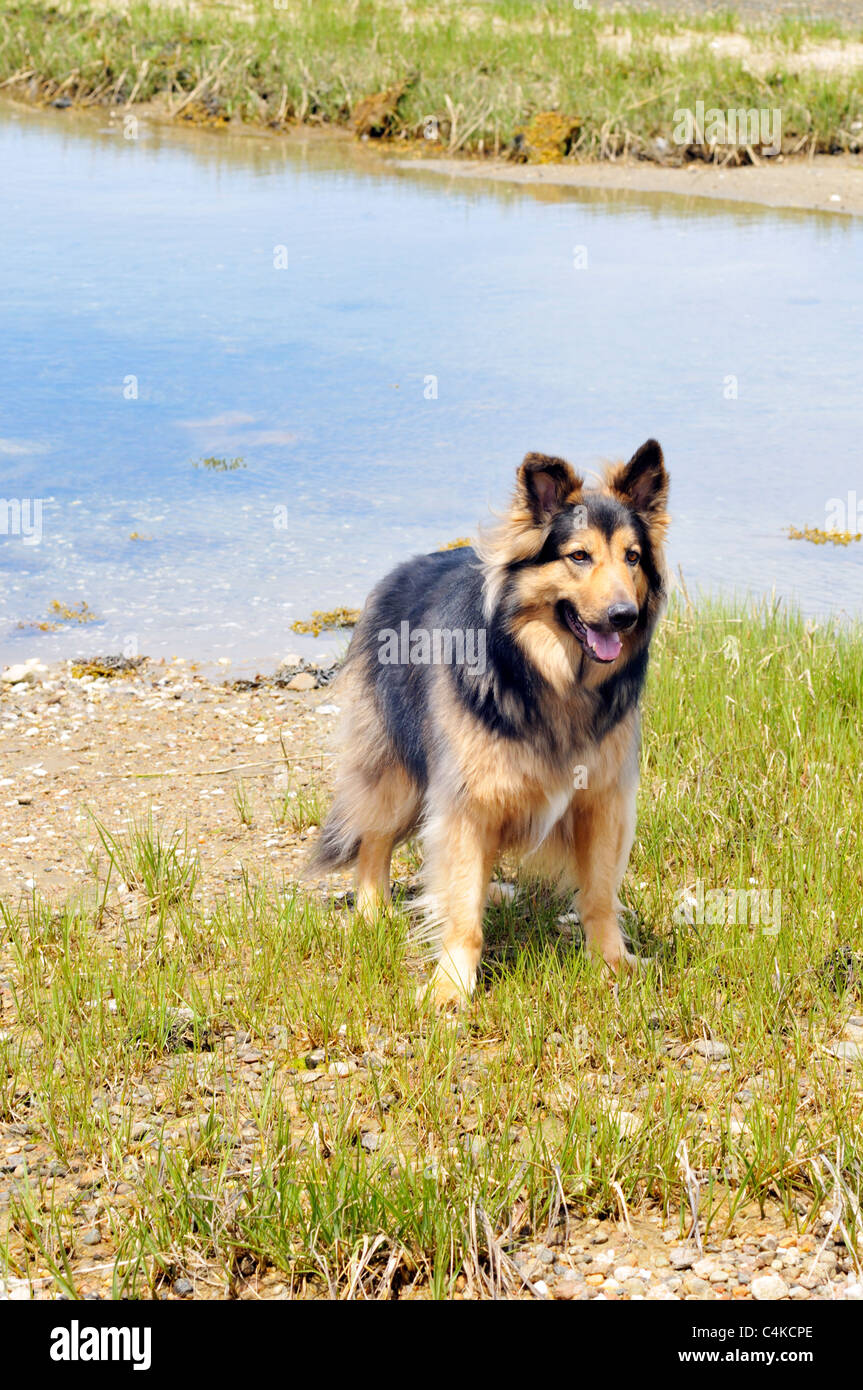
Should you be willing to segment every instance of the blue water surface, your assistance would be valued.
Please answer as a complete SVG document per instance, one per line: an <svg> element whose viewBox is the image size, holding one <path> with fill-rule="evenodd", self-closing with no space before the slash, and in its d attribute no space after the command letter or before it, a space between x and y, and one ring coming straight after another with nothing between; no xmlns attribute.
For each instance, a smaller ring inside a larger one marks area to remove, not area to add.
<svg viewBox="0 0 863 1390"><path fill-rule="evenodd" d="M271 665L290 650L319 651L335 640L296 637L289 625L314 609L358 603L393 562L469 533L508 497L515 467L528 449L562 454L584 471L629 453L651 434L662 442L673 479L671 557L691 589L777 594L813 613L859 612L863 603L863 544L842 549L789 541L787 525L825 525L831 499L863 494L860 371L863 223L855 219L682 199L489 184L405 169L345 140L256 138L140 126L137 139L125 138L122 121L1 107L2 249L0 265L0 497L42 505L39 532L0 535L0 660L126 650L203 660L230 659L236 671ZM99 621L39 632L53 602L88 605ZM199 465L205 457L243 460L235 471L213 472Z"/></svg>

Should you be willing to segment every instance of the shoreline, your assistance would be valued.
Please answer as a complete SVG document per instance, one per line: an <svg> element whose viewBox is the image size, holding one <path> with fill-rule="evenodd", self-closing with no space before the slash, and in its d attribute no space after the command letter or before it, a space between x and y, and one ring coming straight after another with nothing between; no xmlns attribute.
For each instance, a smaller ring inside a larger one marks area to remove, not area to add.
<svg viewBox="0 0 863 1390"><path fill-rule="evenodd" d="M818 155L811 159L805 156L770 163L722 168L718 164L696 163L674 168L642 160L593 162L581 164L519 165L504 160L401 158L394 160L399 168L420 170L456 180L473 178L516 185L533 190L547 188L670 195L686 199L698 198L772 208L858 216L863 215L863 157L852 155Z"/></svg>
<svg viewBox="0 0 863 1390"><path fill-rule="evenodd" d="M760 207L858 217L863 215L863 155L850 154L781 156L776 160L723 168L718 164L695 162L675 167L644 159L518 164L501 157L466 154L457 157L427 154L421 142L406 147L404 142L360 140L349 128L300 124L278 131L232 121L220 127L185 122L166 111L160 102L136 103L125 108L73 107L57 111L8 93L0 93L0 113L5 109L22 117L47 118L58 127L74 125L84 131L105 128L105 123L133 116L162 135L169 133L180 143L254 141L273 146L329 145L355 165L358 172L378 173L395 170L465 181L473 180L520 187L534 194L560 189L606 194L645 194L743 204Z"/></svg>

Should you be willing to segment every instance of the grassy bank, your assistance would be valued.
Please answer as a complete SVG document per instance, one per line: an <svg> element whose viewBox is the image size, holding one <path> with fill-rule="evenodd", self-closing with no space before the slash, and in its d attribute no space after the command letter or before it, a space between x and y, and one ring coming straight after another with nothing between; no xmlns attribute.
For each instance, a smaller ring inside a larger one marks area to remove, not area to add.
<svg viewBox="0 0 863 1390"><path fill-rule="evenodd" d="M583 958L566 906L522 884L513 902L490 911L484 979L470 1013L459 1023L432 1017L414 1003L420 969L406 944L410 902L403 898L390 919L366 925L309 890L220 883L216 904L205 910L198 896L199 866L187 843L144 819L127 839L105 832L89 868L100 889L86 908L6 903L0 924L0 1124L8 1145L0 1180L0 1253L12 1277L45 1279L43 1288L147 1296L166 1292L352 1295L528 1292L509 1259L533 1237L566 1246L587 1219L651 1215L685 1233L695 1212L706 1248L735 1231L745 1212L769 1211L789 1229L823 1236L825 1212L844 1250L860 1236L862 1069L848 1017L862 1014L863 886L861 882L863 635L784 616L678 604L658 634L648 693L638 834L624 894L646 969L617 990ZM727 910L729 892L758 889L763 915ZM417 866L410 847L395 866L405 884ZM251 816L245 797L235 798L237 817Z"/></svg>
<svg viewBox="0 0 863 1390"><path fill-rule="evenodd" d="M158 101L176 118L217 125L233 120L280 130L295 122L349 125L374 137L425 141L425 147L479 153L504 151L519 159L604 158L630 153L665 162L694 157L750 159L750 153L698 143L674 144L675 111L703 101L708 109L775 108L781 111L784 152L859 150L863 141L861 71L840 62L812 66L806 55L813 45L829 46L842 32L833 22L776 20L763 29L739 24L733 16L683 17L644 11L609 13L574 7L570 0L494 0L468 7L451 0L339 0L323 6L316 0L252 0L241 7L215 10L134 3L127 8L18 0L0 16L0 81L10 93L48 104L113 104Z"/></svg>

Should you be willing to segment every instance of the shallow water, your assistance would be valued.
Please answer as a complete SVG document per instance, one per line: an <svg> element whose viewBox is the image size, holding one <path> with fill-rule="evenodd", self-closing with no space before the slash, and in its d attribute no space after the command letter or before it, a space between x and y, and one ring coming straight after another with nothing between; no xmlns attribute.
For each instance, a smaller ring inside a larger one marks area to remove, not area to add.
<svg viewBox="0 0 863 1390"><path fill-rule="evenodd" d="M142 126L137 140L124 139L121 121L0 108L4 254L0 260L0 497L42 501L41 535L0 534L0 660L129 651L231 662L236 672L274 664L287 650L320 651L341 641L296 637L289 624L314 609L361 602L374 580L398 559L468 533L508 496L514 468L528 449L563 454L583 470L631 451L650 434L661 439L672 475L672 558L691 590L775 591L810 612L859 612L863 603L863 543L843 549L788 540L787 525L826 525L829 499L863 494L860 387L863 221L680 199L455 182L393 165L343 139L266 140ZM99 623L36 632L54 600L89 604ZM217 474L194 465L210 455L244 460L242 469ZM276 247L286 248L287 269L274 266Z"/></svg>

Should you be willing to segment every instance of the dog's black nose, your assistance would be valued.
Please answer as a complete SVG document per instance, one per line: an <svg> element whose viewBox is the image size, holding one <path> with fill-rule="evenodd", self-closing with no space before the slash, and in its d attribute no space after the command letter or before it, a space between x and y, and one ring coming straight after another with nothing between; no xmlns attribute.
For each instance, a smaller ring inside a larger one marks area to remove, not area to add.
<svg viewBox="0 0 863 1390"><path fill-rule="evenodd" d="M622 631L631 628L638 618L638 608L632 603L618 603L610 606L607 613L607 619L613 630Z"/></svg>

